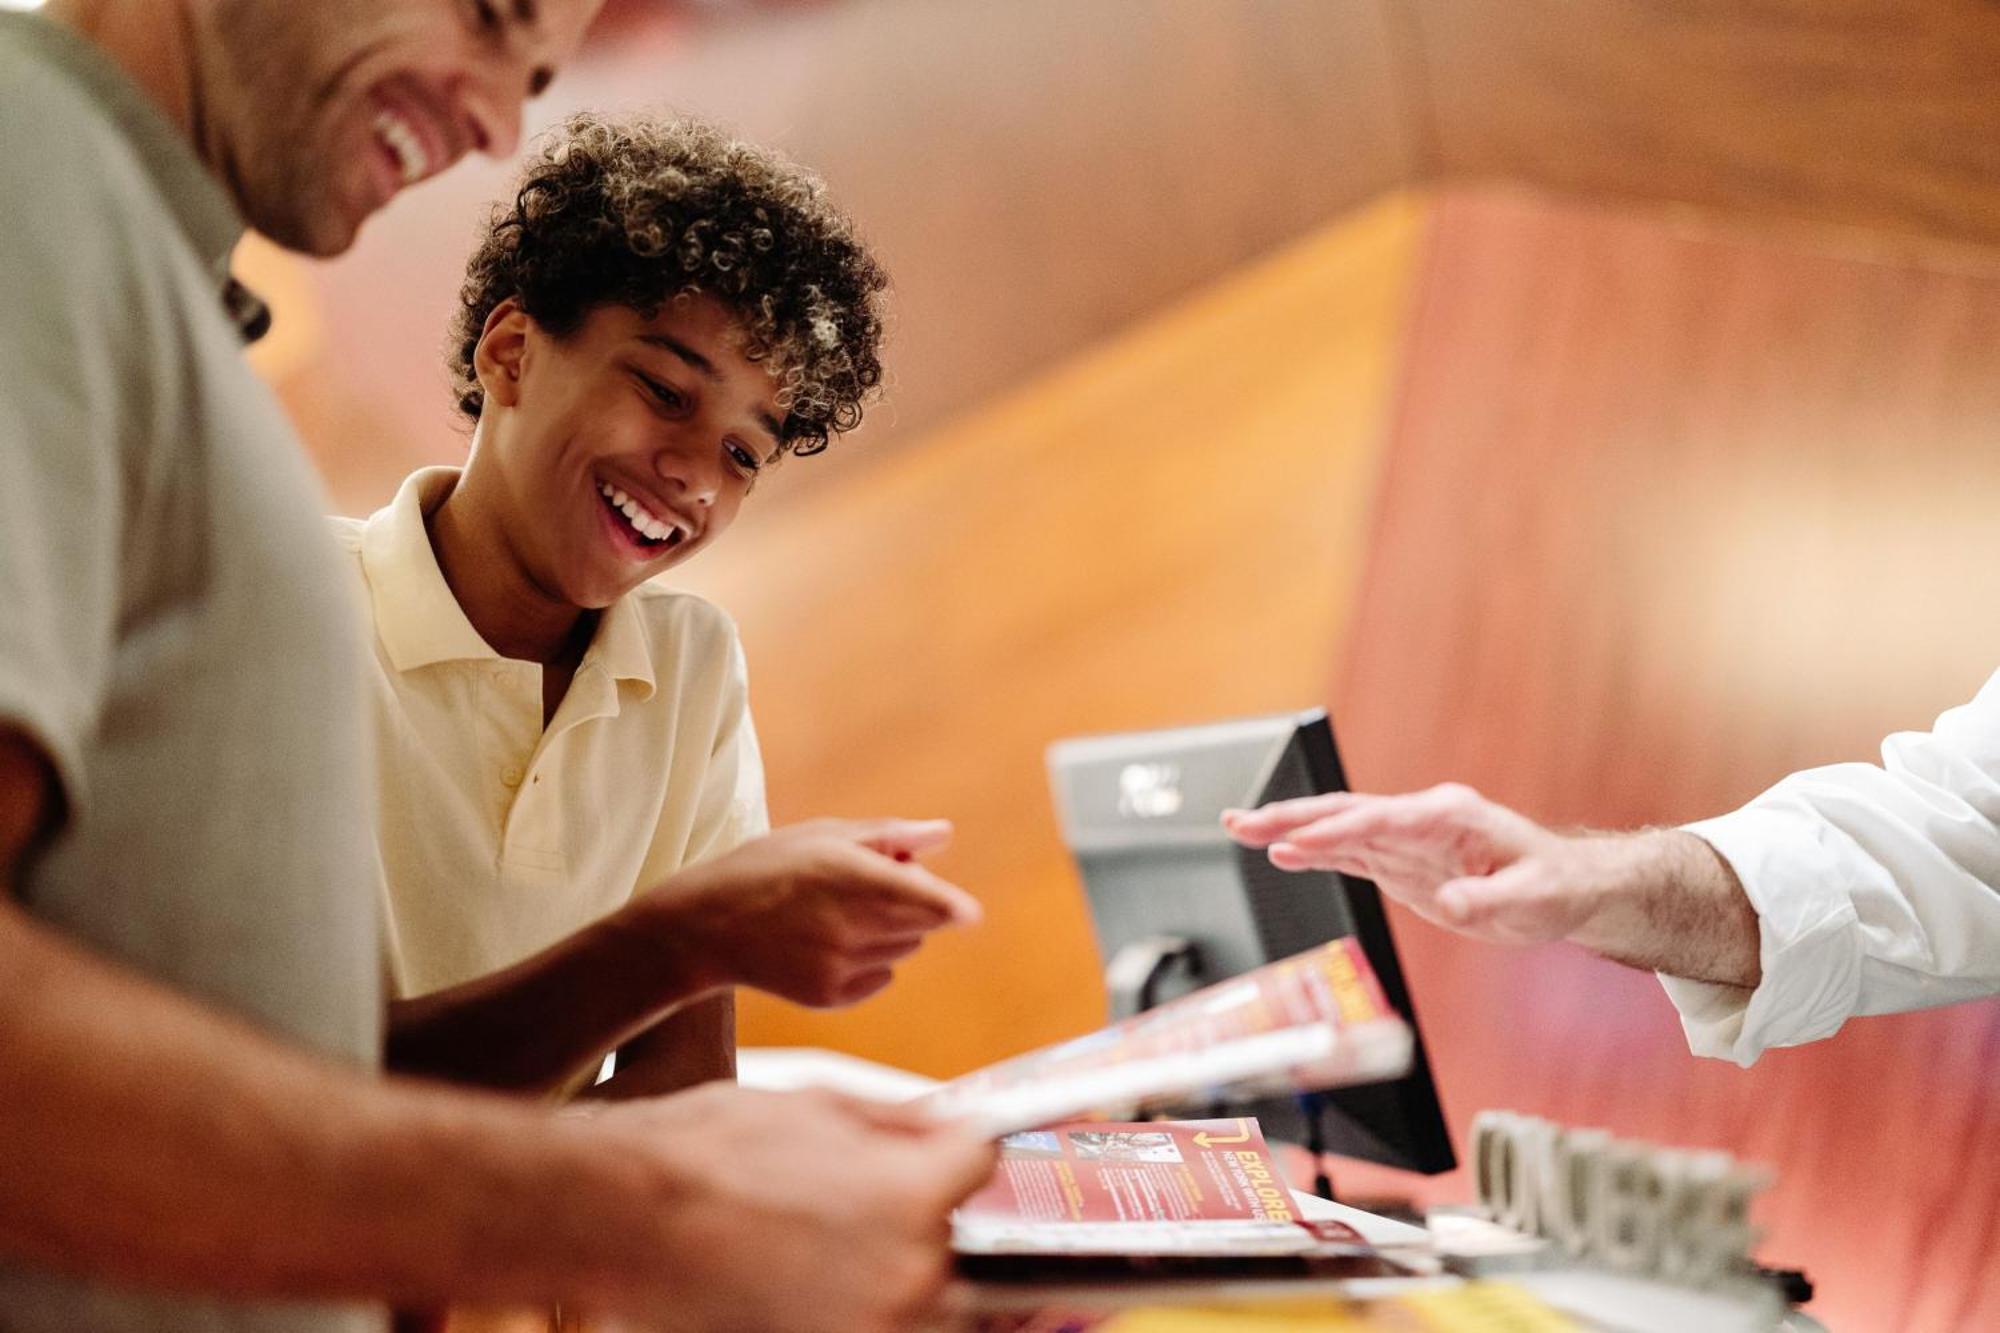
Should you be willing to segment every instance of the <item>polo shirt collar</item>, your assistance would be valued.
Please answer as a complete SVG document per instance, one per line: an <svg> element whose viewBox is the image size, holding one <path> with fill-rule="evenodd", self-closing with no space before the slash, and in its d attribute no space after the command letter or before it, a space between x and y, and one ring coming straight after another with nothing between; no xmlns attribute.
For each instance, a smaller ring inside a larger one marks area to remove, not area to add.
<svg viewBox="0 0 2000 1333"><path fill-rule="evenodd" d="M462 473L456 466L421 469L406 478L393 501L364 522L360 553L378 635L394 669L405 672L447 661L505 661L473 628L444 578L429 537L425 520L448 497ZM615 682L630 681L640 686L642 699L652 697L657 683L649 645L635 595L626 595L604 610L578 675L595 665Z"/></svg>
<svg viewBox="0 0 2000 1333"><path fill-rule="evenodd" d="M365 521L361 542L361 557L370 592L375 628L394 668L404 672L447 661L502 659L471 625L441 572L426 527L426 518L450 495L460 473L456 467L423 468L406 478L392 502Z"/></svg>
<svg viewBox="0 0 2000 1333"><path fill-rule="evenodd" d="M647 634L639 609L639 596L629 592L604 610L585 658L586 665L595 659L614 682L632 682L638 686L642 700L651 698L656 689L656 678Z"/></svg>
<svg viewBox="0 0 2000 1333"><path fill-rule="evenodd" d="M6 15L8 31L83 87L124 135L192 247L220 285L228 278L228 259L244 231L244 223L229 193L196 155L185 133L171 122L120 66L85 36L54 20L34 15Z"/></svg>

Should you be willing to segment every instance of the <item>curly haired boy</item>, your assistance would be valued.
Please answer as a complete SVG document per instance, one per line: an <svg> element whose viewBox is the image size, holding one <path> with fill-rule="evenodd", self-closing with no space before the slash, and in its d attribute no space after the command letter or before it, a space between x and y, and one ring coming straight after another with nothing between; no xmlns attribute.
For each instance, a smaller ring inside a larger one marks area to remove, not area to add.
<svg viewBox="0 0 2000 1333"><path fill-rule="evenodd" d="M650 581L721 539L761 473L787 454L813 454L856 425L880 383L885 275L810 173L698 121L580 117L540 142L511 201L496 207L468 267L448 349L458 405L474 426L465 467L423 469L369 520L335 522L373 611L380 849L392 1009L388 1058L403 1069L552 1095L575 1090L613 1049L620 1060L604 1094L655 1092L734 1072L730 987L749 984L810 1005L848 1004L878 989L932 928L977 919L977 903L914 860L949 836L937 821L820 821L769 833L738 637L721 610Z"/></svg>

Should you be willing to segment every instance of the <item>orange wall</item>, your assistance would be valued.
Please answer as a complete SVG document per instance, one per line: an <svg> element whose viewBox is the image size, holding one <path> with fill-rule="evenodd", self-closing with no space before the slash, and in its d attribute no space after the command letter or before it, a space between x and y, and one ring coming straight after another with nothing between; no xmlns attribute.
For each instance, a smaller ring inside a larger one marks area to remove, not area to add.
<svg viewBox="0 0 2000 1333"><path fill-rule="evenodd" d="M1861 247L1854 236L1748 233L1678 215L1600 208L1518 194L1474 192L1443 196L1433 214L1370 549L1335 699L1354 782L1394 791L1455 777L1558 825L1628 826L1715 814L1799 766L1875 758L1880 737L1969 698L2000 657L2000 267ZM1459 939L1398 915L1399 937L1455 1130L1483 1107L1509 1107L1662 1142L1722 1147L1777 1168L1761 1212L1772 1260L1805 1267L1821 1286L1814 1312L1838 1330L2000 1329L2000 1137L2000 1004L1856 1021L1832 1041L1768 1055L1751 1071L1692 1057L1654 980L1562 948L1507 952ZM1469 1196L1463 1177L1435 1183L1433 1197Z"/></svg>
<svg viewBox="0 0 2000 1333"><path fill-rule="evenodd" d="M894 278L889 371L896 385L895 409L872 415L859 434L869 450L901 446L1281 245L1299 239L1410 176L1380 13L1374 4L1217 4L1207 0L857 0L805 5L683 4L680 21L649 0L605 26L525 115L536 131L576 110L692 112L791 154L820 174ZM286 394L341 513L369 513L412 468L462 453L440 355L467 254L491 201L509 196L518 166L474 157L370 219L351 254L307 269L303 286L323 335L296 357ZM277 337L298 333L293 301L277 301ZM823 458L810 475L830 479L848 465L841 456Z"/></svg>
<svg viewBox="0 0 2000 1333"><path fill-rule="evenodd" d="M986 925L930 946L883 996L846 1013L820 1014L746 996L744 1043L829 1045L934 1074L949 1074L1098 1025L1104 1016L1097 962L1072 870L1056 835L1043 769L1043 747L1060 736L1311 705L1322 698L1359 562L1380 432L1421 210L1393 198L1257 265L936 433L746 516L719 552L675 578L727 606L742 624L776 820L826 813L946 815L958 822L958 844L939 864L987 902Z"/></svg>
<svg viewBox="0 0 2000 1333"><path fill-rule="evenodd" d="M2000 278L1977 257L1856 250L1857 238L1736 233L1680 216L1477 191L1382 201L915 440L784 465L719 550L675 576L739 618L779 821L823 813L949 815L961 832L940 866L987 901L988 923L928 947L877 1000L833 1015L745 997L745 1043L825 1045L941 1076L1091 1028L1104 1017L1086 916L1047 798L1041 751L1057 737L1333 702L1355 781L1384 789L1466 778L1550 821L1618 824L1685 819L1738 802L1792 766L1869 755L1879 736L1966 697L2000 657L2000 468ZM1831 1044L1771 1057L1753 1073L1690 1058L1654 982L1562 949L1515 953L1468 944L1399 917L1397 927L1455 1128L1484 1106L1511 1106L1670 1142L1720 1145L1777 1166L1768 1255L1810 1268L1823 1287L1816 1310L1837 1329L2000 1327L2000 1293L1979 1285L2000 1228L2000 1087L1992 1078L2000 1015L1992 1005L1860 1023ZM1412 1186L1351 1168L1347 1188ZM1431 1198L1465 1198L1470 1186L1456 1177L1429 1186Z"/></svg>

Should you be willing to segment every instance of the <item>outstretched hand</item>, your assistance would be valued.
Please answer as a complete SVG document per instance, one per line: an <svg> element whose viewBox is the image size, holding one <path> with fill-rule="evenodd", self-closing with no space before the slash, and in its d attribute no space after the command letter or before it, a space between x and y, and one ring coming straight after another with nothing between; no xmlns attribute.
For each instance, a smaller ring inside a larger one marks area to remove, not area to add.
<svg viewBox="0 0 2000 1333"><path fill-rule="evenodd" d="M1474 936L1502 943L1535 943L1571 937L1584 927L1616 881L1616 865L1607 856L1618 840L1568 837L1558 834L1462 785L1448 784L1405 795L1329 794L1270 804L1255 811L1225 811L1224 827L1241 844L1265 848L1273 864L1286 870L1327 869L1373 880L1383 891L1427 919Z"/></svg>
<svg viewBox="0 0 2000 1333"><path fill-rule="evenodd" d="M1238 842L1266 849L1272 864L1287 870L1325 869L1364 877L1429 921L1498 944L1531 944L1567 939L1627 965L1731 986L1754 987L1761 977L1760 920L1732 866L1706 842L1690 832L1665 828L1629 834L1557 833L1461 784L1447 784L1405 795L1328 794L1224 813L1223 825Z"/></svg>
<svg viewBox="0 0 2000 1333"><path fill-rule="evenodd" d="M952 832L948 821L822 819L778 829L725 855L682 872L651 894L651 909L666 917L694 972L708 985L747 985L811 1006L851 1005L888 985L896 964L919 948L931 930L976 924L982 917L980 905L969 893L928 870L915 859L946 845Z"/></svg>

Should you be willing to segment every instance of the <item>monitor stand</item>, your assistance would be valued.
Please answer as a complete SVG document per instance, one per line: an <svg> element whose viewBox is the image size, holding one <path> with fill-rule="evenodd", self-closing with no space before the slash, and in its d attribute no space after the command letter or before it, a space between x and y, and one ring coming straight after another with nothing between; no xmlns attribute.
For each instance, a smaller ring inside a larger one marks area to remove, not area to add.
<svg viewBox="0 0 2000 1333"><path fill-rule="evenodd" d="M1204 972L1199 948L1191 941L1179 936L1155 935L1129 942L1118 949L1105 969L1104 978L1109 998L1111 1019L1116 1023L1153 1007L1160 1001L1160 988L1176 970L1183 971L1189 982L1198 982Z"/></svg>

